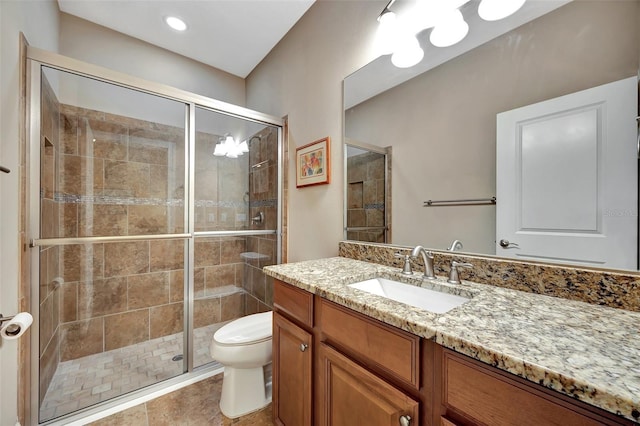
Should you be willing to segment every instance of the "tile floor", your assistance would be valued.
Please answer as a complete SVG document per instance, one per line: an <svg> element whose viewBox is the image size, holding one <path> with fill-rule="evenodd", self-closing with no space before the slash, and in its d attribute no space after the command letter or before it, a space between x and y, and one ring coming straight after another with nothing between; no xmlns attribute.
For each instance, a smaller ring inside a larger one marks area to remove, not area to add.
<svg viewBox="0 0 640 426"><path fill-rule="evenodd" d="M220 413L218 403L220 396L223 375L219 374L168 394L92 423L91 426L211 426L273 426L271 404L259 411L233 420L226 417Z"/></svg>
<svg viewBox="0 0 640 426"><path fill-rule="evenodd" d="M183 372L183 361L172 361L173 356L183 354L183 333L178 333L114 350L59 363L40 409L41 421L51 419L146 386L178 375ZM194 329L194 365L199 366L211 362L209 347L213 333L225 323L221 323Z"/></svg>

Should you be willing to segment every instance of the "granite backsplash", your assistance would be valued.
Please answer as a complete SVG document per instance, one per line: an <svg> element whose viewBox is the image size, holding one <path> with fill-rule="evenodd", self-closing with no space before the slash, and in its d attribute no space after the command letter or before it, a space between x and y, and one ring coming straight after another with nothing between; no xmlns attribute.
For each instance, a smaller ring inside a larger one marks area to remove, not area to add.
<svg viewBox="0 0 640 426"><path fill-rule="evenodd" d="M434 268L436 275L448 276L452 260L472 263L474 267L459 269L461 279L511 289L585 302L598 305L640 312L640 274L582 268L494 258L434 250ZM341 241L339 245L339 256L364 261L401 268L404 261L402 257L395 257L395 253L410 254L411 248L406 247L349 241ZM421 258L412 259L414 273L421 273L425 269Z"/></svg>

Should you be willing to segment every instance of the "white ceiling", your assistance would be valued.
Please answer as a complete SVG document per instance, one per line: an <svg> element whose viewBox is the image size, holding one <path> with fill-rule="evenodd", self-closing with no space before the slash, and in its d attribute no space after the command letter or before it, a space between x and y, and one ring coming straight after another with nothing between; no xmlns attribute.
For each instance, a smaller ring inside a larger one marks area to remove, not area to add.
<svg viewBox="0 0 640 426"><path fill-rule="evenodd" d="M112 0L57 0L61 11L112 29L241 77L245 78L284 36L316 0ZM164 17L170 15L179 17L187 23L188 29L184 32L178 32L168 27L164 22Z"/></svg>

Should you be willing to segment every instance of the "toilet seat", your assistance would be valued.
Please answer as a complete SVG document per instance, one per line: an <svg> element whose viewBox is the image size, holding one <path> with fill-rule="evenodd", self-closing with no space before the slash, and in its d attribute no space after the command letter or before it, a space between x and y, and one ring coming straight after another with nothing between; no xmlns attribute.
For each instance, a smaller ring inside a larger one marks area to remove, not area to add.
<svg viewBox="0 0 640 426"><path fill-rule="evenodd" d="M272 338L272 311L246 316L235 320L217 330L214 334L213 339L216 345L225 346L242 346L251 345L271 340Z"/></svg>

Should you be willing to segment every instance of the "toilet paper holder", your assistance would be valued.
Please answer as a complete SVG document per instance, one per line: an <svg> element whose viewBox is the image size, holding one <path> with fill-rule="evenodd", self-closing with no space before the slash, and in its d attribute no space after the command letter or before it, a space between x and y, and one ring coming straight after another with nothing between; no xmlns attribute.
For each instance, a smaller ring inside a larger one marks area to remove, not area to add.
<svg viewBox="0 0 640 426"><path fill-rule="evenodd" d="M16 335L20 333L21 329L22 328L18 325L14 324L9 326L6 331L7 334L15 336ZM3 323L9 321L11 321L15 316L16 315L8 316L3 316L0 312L0 327L2 327Z"/></svg>

